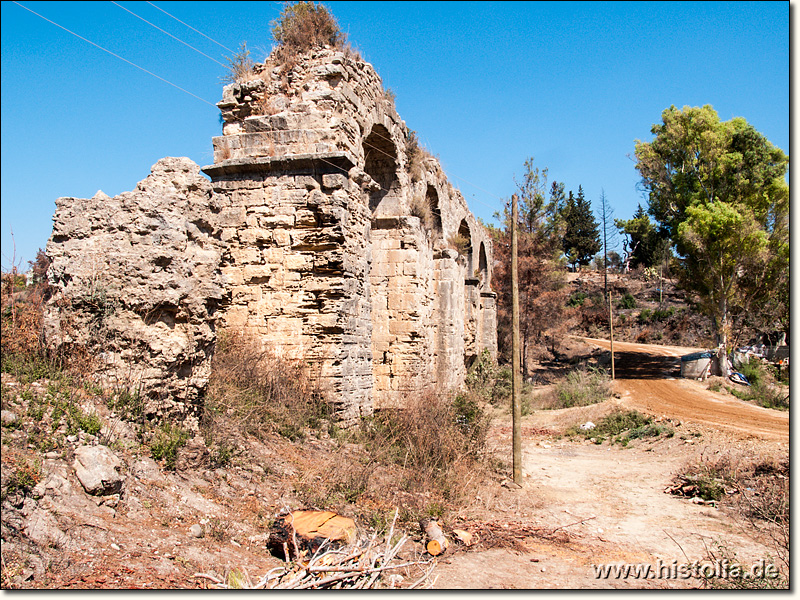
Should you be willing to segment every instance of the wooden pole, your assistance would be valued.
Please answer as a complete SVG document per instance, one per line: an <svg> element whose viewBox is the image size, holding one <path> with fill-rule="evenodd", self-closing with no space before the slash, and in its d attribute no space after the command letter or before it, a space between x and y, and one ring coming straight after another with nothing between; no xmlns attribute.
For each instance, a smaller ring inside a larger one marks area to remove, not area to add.
<svg viewBox="0 0 800 600"><path fill-rule="evenodd" d="M611 290L608 291L609 311L610 339L611 365L611 376L612 382L615 378L615 363L614 358L613 335L613 312L612 297Z"/></svg>
<svg viewBox="0 0 800 600"><path fill-rule="evenodd" d="M521 485L521 413L520 392L521 388L520 355L519 299L518 279L517 246L517 226L518 218L517 197L515 193L512 197L511 250L512 319L512 442L513 464L513 479L516 484Z"/></svg>

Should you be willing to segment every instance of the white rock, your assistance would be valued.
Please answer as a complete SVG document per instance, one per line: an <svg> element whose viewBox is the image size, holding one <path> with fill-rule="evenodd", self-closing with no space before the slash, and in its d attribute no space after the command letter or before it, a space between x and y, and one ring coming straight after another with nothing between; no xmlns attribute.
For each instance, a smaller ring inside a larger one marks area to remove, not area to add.
<svg viewBox="0 0 800 600"><path fill-rule="evenodd" d="M106 446L81 446L75 449L75 460L73 464L77 477L88 494L97 495L107 495L114 494L120 491L125 478L120 472L122 464L118 457Z"/></svg>

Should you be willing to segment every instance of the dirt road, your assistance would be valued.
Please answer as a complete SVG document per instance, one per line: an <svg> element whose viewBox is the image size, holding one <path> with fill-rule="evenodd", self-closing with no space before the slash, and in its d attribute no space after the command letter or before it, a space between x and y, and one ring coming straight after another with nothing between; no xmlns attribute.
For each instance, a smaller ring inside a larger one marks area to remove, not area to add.
<svg viewBox="0 0 800 600"><path fill-rule="evenodd" d="M699 350L695 348L650 345L619 342L614 342L616 379L615 391L620 394L624 405L651 413L695 422L730 432L745 437L789 441L789 413L760 407L740 400L728 394L711 392L702 382L680 378L680 356ZM607 350L611 347L607 340L584 338L586 342Z"/></svg>

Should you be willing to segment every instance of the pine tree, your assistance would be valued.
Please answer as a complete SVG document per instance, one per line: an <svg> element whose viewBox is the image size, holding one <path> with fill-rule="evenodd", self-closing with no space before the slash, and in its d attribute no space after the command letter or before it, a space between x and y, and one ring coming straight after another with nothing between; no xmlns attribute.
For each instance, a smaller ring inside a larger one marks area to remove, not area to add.
<svg viewBox="0 0 800 600"><path fill-rule="evenodd" d="M584 266L589 264L594 256L601 248L599 228L591 209L591 203L585 197L581 186L579 186L577 197L573 197L572 192L570 192L564 211L564 217L566 228L562 244L563 251L574 270L579 266Z"/></svg>
<svg viewBox="0 0 800 600"><path fill-rule="evenodd" d="M551 186L549 200L545 197L548 189L547 170L534 167L532 158L525 162L525 174L522 182L516 182L518 197L518 257L521 355L523 372L527 377L527 368L537 353L535 347L544 344L553 348L563 335L566 324L566 304L568 296L563 265L559 257L561 240L564 228L561 206L563 202L563 183ZM501 355L510 358L511 342L510 228L511 216L508 203L504 210L494 215L502 223L500 228L489 227L493 237L495 266L493 274L493 287L498 293L498 348Z"/></svg>

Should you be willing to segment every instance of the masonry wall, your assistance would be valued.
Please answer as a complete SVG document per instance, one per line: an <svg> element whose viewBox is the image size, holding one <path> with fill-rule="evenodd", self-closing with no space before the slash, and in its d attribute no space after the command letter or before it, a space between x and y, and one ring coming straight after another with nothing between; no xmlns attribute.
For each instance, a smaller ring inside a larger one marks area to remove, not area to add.
<svg viewBox="0 0 800 600"><path fill-rule="evenodd" d="M225 318L227 326L256 328L266 342L317 362L331 389L342 394L346 415L366 414L377 408L403 406L404 398L428 385L452 388L462 383L467 366L484 348L496 355L495 295L491 290L491 239L469 211L462 195L449 183L437 160L413 147L408 128L396 112L372 66L345 53L326 49L303 56L288 77L275 64L260 65L252 80L226 86L220 106L224 118L223 135L214 139L215 164L204 168L217 190L234 198L245 192L252 207L286 216L253 219L252 208L239 215L239 232L231 231L232 252L223 269L239 285ZM318 328L319 314L307 310L309 289L323 282L342 293L319 302L328 330ZM318 254L336 254L341 267L328 272L323 280L308 264ZM259 259L272 273L270 281L248 282L241 273ZM303 204L314 195L315 214L342 214L339 219L298 221L297 211L311 210ZM253 226L262 240L283 236L282 252L275 253L273 241L264 242L260 256L252 248ZM312 172L341 180L334 189L305 174L313 162ZM468 240L468 249L460 254L449 241L459 233ZM321 247L300 244L295 240L312 234L321 238ZM418 210L423 198L432 211L427 217ZM264 168L278 160L282 169ZM346 384L340 371L350 374Z"/></svg>
<svg viewBox="0 0 800 600"><path fill-rule="evenodd" d="M448 181L437 160L418 148L371 65L347 53L325 49L301 56L291 74L271 62L258 65L250 80L225 86L222 102L223 135L213 139L214 163L201 169L212 181L201 178L198 167L186 159L169 159L149 177L156 183L114 200L96 218L119 221L112 231L136 231L140 213L119 207L137 205L141 198L173 216L157 226L157 234L134 235L138 253L154 264L141 267L134 283L123 274L125 260L105 264L104 277L114 298L122 302L131 289L146 297L148 288L169 272L165 288L187 291L156 303L177 318L195 323L188 336L201 332L202 351L161 360L172 352L166 333L146 350L120 349L118 370L154 363L145 384L157 392L159 379L192 382L191 399L201 396L218 327L253 336L265 350L305 363L322 388L337 403L339 415L347 426L376 409L401 406L408 396L428 386L451 388L462 384L467 367L484 348L496 355L495 296L491 289L492 245L487 233L470 212L462 195ZM87 249L99 242L113 259L117 234L102 236L95 225L85 226L68 215L91 200L61 199L47 253L56 259L51 278L65 298L77 291L69 282L80 273L70 265L87 264ZM175 238L170 256L159 258L161 240ZM203 292L212 281L213 294L192 300L185 294ZM177 160L181 181L169 183ZM197 246L189 263L178 255ZM94 319L87 305L74 307ZM51 308L55 319L61 314L55 300ZM137 318L146 323L148 304ZM203 310L186 311L199 302ZM90 278L88 266L79 277ZM158 329L147 329L158 339Z"/></svg>

